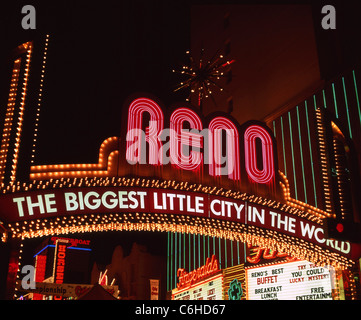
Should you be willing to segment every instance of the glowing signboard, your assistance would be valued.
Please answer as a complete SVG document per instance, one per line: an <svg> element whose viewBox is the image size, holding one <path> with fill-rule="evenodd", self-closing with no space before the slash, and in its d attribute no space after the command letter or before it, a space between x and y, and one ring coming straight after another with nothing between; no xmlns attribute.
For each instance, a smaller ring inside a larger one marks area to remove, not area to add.
<svg viewBox="0 0 361 320"><path fill-rule="evenodd" d="M250 268L246 270L247 300L332 300L331 272L326 268L317 266L307 261L292 262L277 264L269 266Z"/></svg>
<svg viewBox="0 0 361 320"><path fill-rule="evenodd" d="M219 274L214 276L209 277L190 286L186 287L182 289L174 289L172 292L172 300L222 300L223 298L222 294L223 294L223 274Z"/></svg>
<svg viewBox="0 0 361 320"><path fill-rule="evenodd" d="M76 188L31 191L24 194L6 194L0 197L0 212L3 212L3 220L7 222L22 221L62 216L85 215L95 213L106 213L110 211L121 213L145 213L183 215L231 221L276 231L292 236L342 254L348 256L352 254L351 243L325 238L323 228L316 223L289 213L265 206L261 206L245 200L240 200L203 193L172 190L164 190L153 188L96 187Z"/></svg>
<svg viewBox="0 0 361 320"><path fill-rule="evenodd" d="M249 125L241 136L236 124L225 115L210 116L208 128L204 128L200 116L192 109L185 107L176 108L171 114L169 120L169 128L164 128L165 116L159 105L151 99L142 97L131 102L128 109L128 119L126 137L126 158L129 164L141 164L162 165L170 163L178 169L193 171L198 170L204 164L209 164L208 173L212 176L227 175L229 179L237 181L241 179L240 168L243 162L249 180L259 184L270 184L275 178L275 156L274 145L271 131L263 124L255 121ZM149 114L149 126L144 129L144 114ZM226 143L222 145L222 132L225 133ZM258 162L258 156L262 157L262 166ZM241 161L241 154L244 155L244 162ZM148 145L148 161L147 156L146 145ZM258 140L260 147L256 146ZM166 155L169 149L169 157Z"/></svg>
<svg viewBox="0 0 361 320"><path fill-rule="evenodd" d="M66 250L69 244L68 240L59 239L57 241L56 239L56 244L54 258L53 275L54 283L61 284L63 283L65 270L66 256ZM54 296L54 300L62 300L62 296Z"/></svg>
<svg viewBox="0 0 361 320"><path fill-rule="evenodd" d="M215 256L213 254L211 258L207 258L205 265L201 266L200 268L196 269L191 272L187 272L186 270L182 269L178 269L177 273L177 277L179 277L179 281L177 284L177 288L179 289L184 287L188 287L194 283L199 281L219 271L219 264L218 260Z"/></svg>
<svg viewBox="0 0 361 320"><path fill-rule="evenodd" d="M156 99L142 96L125 103L123 132L120 137L108 137L100 146L98 163L36 165L30 168L30 179L36 183L9 186L0 198L1 219L7 226L13 237L32 237L53 234L55 225L63 223L60 218L73 220L65 227L70 229L75 217L81 219L78 225L89 231L127 227L135 221L137 231L145 227L158 230L169 225L159 215L169 215L178 228L178 219L188 216L194 219L202 218L202 225L207 221L222 223L216 220L235 222L239 228L236 237L249 237L254 226L262 234L265 229L277 232L264 238L275 239L276 234L283 239L289 239L289 245L303 247L311 243L337 253L338 262L344 265L351 263L342 256L356 256L358 248L349 242L325 239L321 219L325 213L321 210L299 202L289 196L286 178L278 171L275 139L271 130L262 122L252 120L240 126L229 114L218 112L204 117L189 106L162 108ZM92 214L101 215L114 214L122 219L124 215L137 216L126 222L114 223L93 222ZM143 217L150 214L155 216L145 224ZM87 219L99 226L87 228ZM308 256L303 256L311 261L318 260ZM232 230L226 227L231 232L228 237L233 238ZM306 246L310 253L314 248ZM200 229L204 234L210 230ZM284 183L278 183L281 176Z"/></svg>

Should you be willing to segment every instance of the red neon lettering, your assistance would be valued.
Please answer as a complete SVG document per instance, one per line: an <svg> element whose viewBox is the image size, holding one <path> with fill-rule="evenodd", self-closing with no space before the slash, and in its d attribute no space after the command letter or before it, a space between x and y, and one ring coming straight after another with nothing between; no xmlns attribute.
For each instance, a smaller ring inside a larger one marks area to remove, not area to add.
<svg viewBox="0 0 361 320"><path fill-rule="evenodd" d="M57 264L58 266L65 265L65 259L63 258L59 258L59 254L58 257Z"/></svg>
<svg viewBox="0 0 361 320"><path fill-rule="evenodd" d="M64 265L59 265L58 263L57 270L57 275L65 273L64 272Z"/></svg>
<svg viewBox="0 0 361 320"><path fill-rule="evenodd" d="M221 176L222 153L221 144L222 134L221 136L222 130L225 130L227 135L227 143L226 166L228 177L233 180L240 180L240 161L239 138L238 130L232 121L224 117L215 117L209 124L209 150L208 152L210 164L209 165L209 174L212 176Z"/></svg>
<svg viewBox="0 0 361 320"><path fill-rule="evenodd" d="M273 152L273 144L272 139L268 132L260 126L256 125L252 125L247 128L244 134L245 152L245 165L248 176L255 182L258 183L263 184L271 182L275 175L274 169ZM257 166L257 159L256 140L257 138L261 140L262 146L262 159L263 167L260 171Z"/></svg>
<svg viewBox="0 0 361 320"><path fill-rule="evenodd" d="M215 255L211 255L213 256L211 258L207 257L206 264L197 269L194 270L188 273L186 270L182 269L178 269L177 271L177 275L179 278L179 283L177 283L177 287L178 289L183 287L192 285L194 283L219 271L219 263Z"/></svg>
<svg viewBox="0 0 361 320"><path fill-rule="evenodd" d="M185 107L181 107L175 110L170 116L169 145L170 149L169 156L170 163L180 169L193 171L199 170L204 161L203 152L207 157L210 176L220 176L227 175L229 179L236 181L241 180L240 163L240 154L239 133L235 124L224 116L218 116L211 120L209 124L208 142L204 147L203 134L203 124L197 113ZM164 159L168 157L163 153L162 133L167 133L163 130L164 122L163 112L157 103L147 98L139 98L130 103L128 114L128 122L126 142L126 158L129 164L144 164L161 165L169 163ZM261 184L269 184L275 177L273 143L270 133L262 126L254 124L248 127L244 132L245 168L250 181ZM257 141L261 142L262 161L262 165L257 165ZM149 126L143 131L143 119L144 111L150 115ZM222 132L226 132L226 154L222 149ZM149 161L147 161L147 153L146 142L149 146ZM189 130L185 129L185 124L189 124Z"/></svg>
<svg viewBox="0 0 361 320"><path fill-rule="evenodd" d="M199 151L191 150L187 156L184 152L183 146L187 146L197 148L202 148L203 143L201 134L185 131L183 130L183 126L186 121L190 124L190 129L196 129L200 131L204 128L198 114L187 108L177 108L172 114L170 118L170 155L171 163L184 170L197 170L202 163L203 159L203 154Z"/></svg>
<svg viewBox="0 0 361 320"><path fill-rule="evenodd" d="M255 254L251 257L252 256L247 256L247 261L254 264L259 263L261 259L261 257L264 259L270 260L278 258L285 258L287 262L295 261L298 259L288 255L287 253L275 251L276 250L271 250L267 248L261 247L253 247L252 245L248 244L248 248L250 249L250 254L254 253Z"/></svg>
<svg viewBox="0 0 361 320"><path fill-rule="evenodd" d="M57 250L57 255L56 253L57 258L56 263L56 283L62 283L63 281L65 264L66 250L67 246L65 245L60 245L59 243Z"/></svg>
<svg viewBox="0 0 361 320"><path fill-rule="evenodd" d="M161 164L161 159L159 159L159 153L158 151L162 145L159 136L163 129L163 124L164 118L162 110L155 102L150 99L144 98L138 98L129 105L128 115L126 158L129 163L146 163L146 155L144 154L145 148L142 132L143 118L143 113L146 112L150 115L149 126L145 131L145 142L148 142L149 146L149 163L155 165Z"/></svg>

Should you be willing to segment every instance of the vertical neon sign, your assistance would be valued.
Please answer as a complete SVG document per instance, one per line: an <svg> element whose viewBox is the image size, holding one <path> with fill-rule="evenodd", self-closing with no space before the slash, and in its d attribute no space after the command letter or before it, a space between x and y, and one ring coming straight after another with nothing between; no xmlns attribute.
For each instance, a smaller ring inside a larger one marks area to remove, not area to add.
<svg viewBox="0 0 361 320"><path fill-rule="evenodd" d="M62 284L64 281L65 268L66 256L66 251L68 244L69 246L69 241L67 240L60 239L56 241L55 253L54 255L53 276L53 282L55 283ZM62 296L53 296L54 300L63 300Z"/></svg>

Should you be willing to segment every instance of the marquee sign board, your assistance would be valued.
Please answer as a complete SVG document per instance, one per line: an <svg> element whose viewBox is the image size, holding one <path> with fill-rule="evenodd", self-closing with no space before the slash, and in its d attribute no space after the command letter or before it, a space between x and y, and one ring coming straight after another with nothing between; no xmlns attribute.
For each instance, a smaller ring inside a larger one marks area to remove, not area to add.
<svg viewBox="0 0 361 320"><path fill-rule="evenodd" d="M260 267L246 269L247 295L247 299L252 300L332 300L332 284L331 273L327 268L318 266L306 261L297 261Z"/></svg>
<svg viewBox="0 0 361 320"><path fill-rule="evenodd" d="M172 292L172 300L223 300L223 274L221 273L216 275L195 283L193 285L186 287L182 289L174 289Z"/></svg>
<svg viewBox="0 0 361 320"><path fill-rule="evenodd" d="M22 194L7 194L0 197L0 210L3 214L4 221L9 222L33 220L62 216L85 215L95 213L105 213L109 212L126 213L130 212L175 215L182 215L236 222L241 224L254 226L275 231L307 241L329 250L334 251L346 256L351 256L351 243L325 239L322 226L316 223L279 210L247 201L201 193L151 188L91 187L83 188L56 189L49 191L33 191Z"/></svg>

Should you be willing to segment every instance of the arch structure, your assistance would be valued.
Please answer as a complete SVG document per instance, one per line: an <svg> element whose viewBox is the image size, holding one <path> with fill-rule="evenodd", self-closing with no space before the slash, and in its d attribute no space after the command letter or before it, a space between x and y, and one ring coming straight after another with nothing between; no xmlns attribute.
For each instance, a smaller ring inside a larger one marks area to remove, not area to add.
<svg viewBox="0 0 361 320"><path fill-rule="evenodd" d="M149 98L138 98L132 102L128 116L128 129L134 133L126 143L118 137L110 137L101 144L98 162L94 164L67 164L32 166L30 170L30 182L13 182L0 188L0 229L2 241L77 233L115 231L156 231L198 234L229 239L267 248L319 265L328 265L343 269L352 267L360 254L359 246L353 243L324 238L323 219L332 216L332 212L327 212L291 198L289 185L286 175L278 171L274 138L267 127L257 122L249 123L240 127L224 115L203 121L195 112L183 107L174 110L169 117L169 123L164 120L164 114L159 105ZM144 176L132 174L121 174L125 162L121 157L125 155L137 166L141 166L142 157L147 150L144 146L148 144L149 160L148 166L163 166L165 160L156 152L163 148L162 131L168 123L170 130L170 168L183 166L182 170L197 170L201 163L213 178L223 173L225 178L234 182L233 188L207 180L194 182ZM232 169L222 170L220 161L224 154L219 146L225 138L226 157L232 157ZM208 123L210 130L202 136L203 123ZM205 138L209 134L210 149L206 152ZM189 153L175 152L185 146L189 147ZM150 116L148 128L143 114L147 112ZM204 163L208 155L212 155L214 162ZM248 183L250 187L245 190L237 187ZM263 188L267 193L256 193ZM127 144L127 152L121 149ZM186 124L191 130L185 129Z"/></svg>

